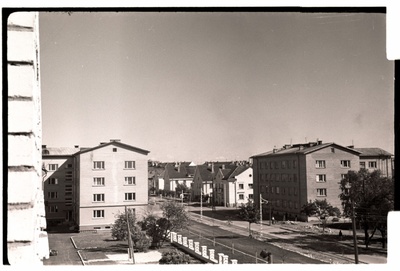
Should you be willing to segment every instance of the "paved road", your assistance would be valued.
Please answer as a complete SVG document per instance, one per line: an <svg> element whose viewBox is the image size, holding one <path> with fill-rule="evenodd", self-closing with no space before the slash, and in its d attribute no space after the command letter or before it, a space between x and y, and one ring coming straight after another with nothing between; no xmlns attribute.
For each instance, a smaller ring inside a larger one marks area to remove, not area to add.
<svg viewBox="0 0 400 271"><path fill-rule="evenodd" d="M77 253L77 251L71 242L70 237L76 235L76 233L48 233L49 239L49 245L50 249L54 249L58 251L58 256L50 256L50 258L44 261L44 265L83 265Z"/></svg>
<svg viewBox="0 0 400 271"><path fill-rule="evenodd" d="M231 247L234 242L234 248L252 256L257 255L264 249L270 252L274 255L274 263L287 263L310 264L320 264L324 262L310 258L300 254L280 248L267 242L249 238L247 229L235 229L234 233L224 229L224 227L208 225L194 221L192 221L190 227L190 232L192 233L201 234L202 238L207 238L213 240L215 237L215 242L220 243L226 246ZM187 231L183 231L184 234Z"/></svg>

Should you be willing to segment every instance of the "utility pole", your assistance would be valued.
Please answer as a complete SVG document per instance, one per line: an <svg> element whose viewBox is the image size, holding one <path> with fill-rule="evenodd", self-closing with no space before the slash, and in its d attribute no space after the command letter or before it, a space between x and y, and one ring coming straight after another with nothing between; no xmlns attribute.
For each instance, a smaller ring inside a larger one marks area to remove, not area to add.
<svg viewBox="0 0 400 271"><path fill-rule="evenodd" d="M200 221L202 221L203 210L202 209L202 197L203 193L202 186L201 186L200 201Z"/></svg>
<svg viewBox="0 0 400 271"><path fill-rule="evenodd" d="M267 203L268 205L268 201L262 198L262 194L260 192L260 229L262 232L262 220L263 222L262 215L262 209L263 211L262 206L263 203Z"/></svg>
<svg viewBox="0 0 400 271"><path fill-rule="evenodd" d="M135 264L134 253L132 242L131 235L129 219L129 213L127 209L127 206L125 206L125 213L127 222L128 234L128 241L129 253L129 257L131 257L133 262L133 264Z"/></svg>
<svg viewBox="0 0 400 271"><path fill-rule="evenodd" d="M356 226L355 222L354 207L354 203L355 202L351 201L352 215L352 220L353 238L354 245L355 259L355 264L358 264L358 248L357 243Z"/></svg>

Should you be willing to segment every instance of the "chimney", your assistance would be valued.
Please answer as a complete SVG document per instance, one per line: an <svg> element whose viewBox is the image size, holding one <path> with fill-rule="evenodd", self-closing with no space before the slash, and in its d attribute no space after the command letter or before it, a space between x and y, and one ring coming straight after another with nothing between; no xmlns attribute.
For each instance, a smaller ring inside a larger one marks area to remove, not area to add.
<svg viewBox="0 0 400 271"><path fill-rule="evenodd" d="M106 142L100 142L100 145L102 145L106 144Z"/></svg>
<svg viewBox="0 0 400 271"><path fill-rule="evenodd" d="M110 142L120 142L122 140L118 139L110 139Z"/></svg>
<svg viewBox="0 0 400 271"><path fill-rule="evenodd" d="M214 163L212 163L211 166L211 173L214 173Z"/></svg>
<svg viewBox="0 0 400 271"><path fill-rule="evenodd" d="M276 145L275 147L274 145L273 152L274 153L278 152L277 151Z"/></svg>
<svg viewBox="0 0 400 271"><path fill-rule="evenodd" d="M222 169L225 170L225 164L222 164Z"/></svg>
<svg viewBox="0 0 400 271"><path fill-rule="evenodd" d="M42 149L46 149L47 145L42 145Z"/></svg>
<svg viewBox="0 0 400 271"><path fill-rule="evenodd" d="M79 148L79 145L74 145L74 148Z"/></svg>
<svg viewBox="0 0 400 271"><path fill-rule="evenodd" d="M318 140L317 142L319 146L320 145L322 144L322 140Z"/></svg>
<svg viewBox="0 0 400 271"><path fill-rule="evenodd" d="M354 149L354 145L351 145L349 146L346 147L349 148Z"/></svg>

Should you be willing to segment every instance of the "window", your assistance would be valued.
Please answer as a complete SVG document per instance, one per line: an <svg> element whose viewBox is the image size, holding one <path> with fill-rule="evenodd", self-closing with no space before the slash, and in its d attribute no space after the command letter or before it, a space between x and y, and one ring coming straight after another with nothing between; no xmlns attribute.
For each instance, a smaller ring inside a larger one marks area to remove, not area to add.
<svg viewBox="0 0 400 271"><path fill-rule="evenodd" d="M317 189L317 196L325 196L323 197L327 196L327 190L324 188L320 189Z"/></svg>
<svg viewBox="0 0 400 271"><path fill-rule="evenodd" d="M295 160L293 160L293 169L295 169L297 165L297 161Z"/></svg>
<svg viewBox="0 0 400 271"><path fill-rule="evenodd" d="M377 162L375 161L371 161L373 162L368 162L368 167L371 168L377 168Z"/></svg>
<svg viewBox="0 0 400 271"><path fill-rule="evenodd" d="M277 161L275 161L275 169L278 169L279 167L279 165Z"/></svg>
<svg viewBox="0 0 400 271"><path fill-rule="evenodd" d="M249 194L248 198L251 200L253 200L253 194Z"/></svg>
<svg viewBox="0 0 400 271"><path fill-rule="evenodd" d="M131 192L129 193L125 193L125 201L135 201L136 197L135 198L135 193Z"/></svg>
<svg viewBox="0 0 400 271"><path fill-rule="evenodd" d="M335 153L335 148L331 148L331 153Z"/></svg>
<svg viewBox="0 0 400 271"><path fill-rule="evenodd" d="M51 164L47 165L49 166L49 171L56 171L58 168L58 164Z"/></svg>
<svg viewBox="0 0 400 271"><path fill-rule="evenodd" d="M239 200L244 200L244 194L239 194Z"/></svg>
<svg viewBox="0 0 400 271"><path fill-rule="evenodd" d="M244 189L244 184L243 183L239 183L239 189Z"/></svg>
<svg viewBox="0 0 400 271"><path fill-rule="evenodd" d="M319 182L326 182L326 175L324 174L317 174L316 177L316 181Z"/></svg>
<svg viewBox="0 0 400 271"><path fill-rule="evenodd" d="M104 202L104 194L93 194L93 202Z"/></svg>
<svg viewBox="0 0 400 271"><path fill-rule="evenodd" d="M293 174L293 181L296 182L297 180L297 174Z"/></svg>
<svg viewBox="0 0 400 271"><path fill-rule="evenodd" d="M295 202L295 206L294 204L295 209L298 209L298 202Z"/></svg>
<svg viewBox="0 0 400 271"><path fill-rule="evenodd" d="M346 168L350 168L350 161L348 160L341 160L341 167Z"/></svg>
<svg viewBox="0 0 400 271"><path fill-rule="evenodd" d="M57 199L58 197L58 192L48 192L48 198L51 199Z"/></svg>
<svg viewBox="0 0 400 271"><path fill-rule="evenodd" d="M131 177L125 177L125 185L134 185L136 184L135 177L133 176L129 176Z"/></svg>
<svg viewBox="0 0 400 271"><path fill-rule="evenodd" d="M117 148L113 148L113 152L117 152Z"/></svg>
<svg viewBox="0 0 400 271"><path fill-rule="evenodd" d="M249 189L253 189L253 184L251 183L249 183L248 186Z"/></svg>
<svg viewBox="0 0 400 271"><path fill-rule="evenodd" d="M105 169L105 162L103 161L94 161L93 164L93 169Z"/></svg>
<svg viewBox="0 0 400 271"><path fill-rule="evenodd" d="M280 176L280 174L276 174L275 178L276 176L276 181L280 181L281 174Z"/></svg>
<svg viewBox="0 0 400 271"><path fill-rule="evenodd" d="M325 160L316 160L316 168L325 168L326 164L325 166Z"/></svg>
<svg viewBox="0 0 400 271"><path fill-rule="evenodd" d="M350 191L350 189L348 188L344 188L344 193L345 195L349 195Z"/></svg>
<svg viewBox="0 0 400 271"><path fill-rule="evenodd" d="M103 177L94 177L93 182L93 186L104 186L105 184L105 178Z"/></svg>
<svg viewBox="0 0 400 271"><path fill-rule="evenodd" d="M104 218L104 210L93 210L93 218Z"/></svg>
<svg viewBox="0 0 400 271"><path fill-rule="evenodd" d="M360 162L360 168L365 168L366 166L365 162Z"/></svg>
<svg viewBox="0 0 400 271"><path fill-rule="evenodd" d="M56 178L50 178L48 182L49 185L57 185L58 183L58 179Z"/></svg>
<svg viewBox="0 0 400 271"><path fill-rule="evenodd" d="M280 207L280 200L276 200L276 206L279 207Z"/></svg>
<svg viewBox="0 0 400 271"><path fill-rule="evenodd" d="M49 212L52 213L57 213L58 211L58 206L54 205L50 205L52 206L49 206Z"/></svg>
<svg viewBox="0 0 400 271"><path fill-rule="evenodd" d="M72 168L72 164L67 164L67 168Z"/></svg>
<svg viewBox="0 0 400 271"><path fill-rule="evenodd" d="M297 188L295 187L294 186L293 191L293 192L296 197L297 193Z"/></svg>
<svg viewBox="0 0 400 271"><path fill-rule="evenodd" d="M125 161L125 169L135 169L135 161Z"/></svg>
<svg viewBox="0 0 400 271"><path fill-rule="evenodd" d="M286 161L282 161L281 164L281 168L284 169L286 168Z"/></svg>
<svg viewBox="0 0 400 271"><path fill-rule="evenodd" d="M280 193L280 189L277 185L276 190L276 194L279 194Z"/></svg>

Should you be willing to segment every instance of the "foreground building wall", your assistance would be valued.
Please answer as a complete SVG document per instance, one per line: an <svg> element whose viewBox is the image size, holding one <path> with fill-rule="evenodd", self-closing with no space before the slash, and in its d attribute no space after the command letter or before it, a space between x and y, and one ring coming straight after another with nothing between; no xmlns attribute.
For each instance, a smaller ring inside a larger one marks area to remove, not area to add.
<svg viewBox="0 0 400 271"><path fill-rule="evenodd" d="M125 206L130 209L134 209L138 219L146 211L148 204L148 161L147 157L148 151L143 150L124 144L117 142L111 142L97 147L84 150L76 154L78 167L76 171L77 183L77 205L79 210L76 214L76 219L79 226L79 230L110 229L115 220L117 215L125 211Z"/></svg>
<svg viewBox="0 0 400 271"><path fill-rule="evenodd" d="M7 234L8 261L11 265L28 264L42 264L42 259L49 256L47 233L43 231L46 227L42 186L42 174L41 143L42 139L41 116L41 108L39 66L39 59L38 12L18 12L10 15L7 22L7 62L8 84L8 179Z"/></svg>

